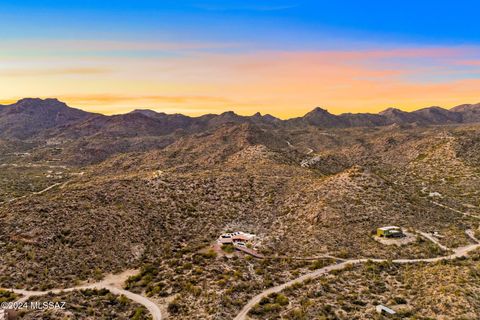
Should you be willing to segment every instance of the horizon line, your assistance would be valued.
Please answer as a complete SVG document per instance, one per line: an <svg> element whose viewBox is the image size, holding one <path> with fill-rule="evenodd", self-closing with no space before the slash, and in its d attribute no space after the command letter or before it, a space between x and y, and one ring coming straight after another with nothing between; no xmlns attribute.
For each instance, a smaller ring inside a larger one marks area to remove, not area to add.
<svg viewBox="0 0 480 320"><path fill-rule="evenodd" d="M333 113L328 110L327 107L315 106L311 110L304 114L287 118L278 117L270 113L262 113L258 111L251 114L243 114L227 109L219 113L205 113L195 116L190 115L180 112L176 112L170 113L147 107L135 107L135 108L125 112L108 114L107 113L88 111L81 107L73 106L66 101L56 98L25 97L23 98L0 100L0 107L6 107L15 105L24 100L37 100L44 101L53 100L64 104L68 107L90 113L106 116L116 116L128 114L137 111L151 111L159 114L174 115L181 115L193 118L196 118L208 115L220 115L228 113L232 113L238 116L247 117L251 117L258 114L262 116L271 116L280 120L288 120L303 117L309 113L319 109L323 110L332 115L337 116L352 114L358 114L381 115L381 113L391 109L398 110L407 113L418 111L431 108L439 108L445 110L455 112L451 109L465 105L478 105L480 108L480 102L474 103L464 103L448 108L437 105L432 105L418 108L410 111L403 109L400 107L387 107L376 113L370 112L351 112Z"/></svg>

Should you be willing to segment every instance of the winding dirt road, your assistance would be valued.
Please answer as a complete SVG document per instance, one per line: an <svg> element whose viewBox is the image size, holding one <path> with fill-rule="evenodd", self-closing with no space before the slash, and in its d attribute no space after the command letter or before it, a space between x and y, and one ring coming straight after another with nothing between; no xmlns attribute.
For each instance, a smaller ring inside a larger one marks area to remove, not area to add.
<svg viewBox="0 0 480 320"><path fill-rule="evenodd" d="M141 295L122 289L122 286L129 277L137 273L137 270L129 270L117 275L110 275L100 282L90 284L86 284L70 288L62 289L55 289L47 291L33 291L18 289L1 289L13 292L23 296L17 302L23 302L33 297L46 295L50 293L57 294L64 292L71 292L76 290L89 289L106 289L115 294L125 296L131 300L142 305L149 311L152 316L153 320L162 320L162 315L159 306L151 300ZM377 262L384 262L389 261L386 259L357 259L345 260L341 263L330 265L306 274L280 285L268 289L253 297L243 308L233 320L245 320L248 313L261 299L273 293L277 293L297 283L301 283L309 279L315 279L324 275L334 270L341 270L350 265L354 265L370 261ZM434 262L453 259L466 256L470 252L480 248L480 244L477 239L473 237L473 232L466 231L477 243L455 249L453 254L446 256L422 259L400 259L392 260L393 263L402 264L425 262Z"/></svg>
<svg viewBox="0 0 480 320"><path fill-rule="evenodd" d="M368 262L366 261L381 262L386 262L386 259L351 259L334 265L330 265L299 277L280 285L268 289L262 292L251 299L236 316L233 320L245 320L248 313L261 299L273 293L277 293L295 284L304 282L308 279L316 279L334 270L339 270L343 269L349 265L353 265ZM446 256L423 259L400 259L392 260L393 263L402 264L425 262L434 262L453 259L466 256L470 252L480 247L479 243L478 243L455 249L453 254Z"/></svg>
<svg viewBox="0 0 480 320"><path fill-rule="evenodd" d="M418 233L425 238L435 244L440 248L445 251L451 250L449 248L443 245L432 235L428 233L422 232L419 231Z"/></svg>
<svg viewBox="0 0 480 320"><path fill-rule="evenodd" d="M454 208L448 206L435 201L431 201L429 202L437 206L442 207L444 208L452 211L462 215L466 217L471 217L476 219L480 219L480 216L479 216L465 212L458 210Z"/></svg>
<svg viewBox="0 0 480 320"><path fill-rule="evenodd" d="M141 295L122 289L122 286L129 277L137 273L137 270L129 270L117 275L109 275L103 280L97 283L87 284L65 289L55 289L47 291L31 291L19 289L1 289L4 290L10 291L23 296L18 302L23 302L33 297L46 295L50 293L57 294L64 292L71 292L76 290L91 289L106 289L115 294L119 295L123 295L133 301L144 306L149 311L152 316L153 320L161 320L162 318L161 311L158 305L149 299Z"/></svg>
<svg viewBox="0 0 480 320"><path fill-rule="evenodd" d="M10 204L10 203L36 195L40 195L49 191L54 188L58 186L60 186L60 188L62 188L70 181L65 181L67 182L59 183L55 183L49 186L42 190L28 194L18 197L14 198L1 202L0 201L0 205L7 204L7 203Z"/></svg>

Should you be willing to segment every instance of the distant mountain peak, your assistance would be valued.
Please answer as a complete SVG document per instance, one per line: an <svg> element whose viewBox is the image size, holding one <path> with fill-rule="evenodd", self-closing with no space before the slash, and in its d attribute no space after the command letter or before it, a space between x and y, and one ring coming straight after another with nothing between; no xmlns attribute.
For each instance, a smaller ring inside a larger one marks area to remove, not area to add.
<svg viewBox="0 0 480 320"><path fill-rule="evenodd" d="M438 112L436 111L444 112L448 112L449 110L443 108L438 106L429 106L431 107L422 108L418 110L412 111L415 112L427 111L431 111Z"/></svg>
<svg viewBox="0 0 480 320"><path fill-rule="evenodd" d="M330 117L337 117L326 110L320 107L316 107L311 111L309 112L304 115L304 118L324 118L325 116Z"/></svg>
<svg viewBox="0 0 480 320"><path fill-rule="evenodd" d="M306 114L306 116L310 114L312 115L317 114L327 114L331 115L330 114L327 109L322 108L317 106L318 107L316 107L311 111Z"/></svg>
<svg viewBox="0 0 480 320"><path fill-rule="evenodd" d="M220 114L222 116L239 116L233 111L226 111Z"/></svg>
<svg viewBox="0 0 480 320"><path fill-rule="evenodd" d="M38 98L24 98L19 100L15 103L11 105L14 106L34 106L32 107L39 106L49 106L47 105L56 106L63 106L67 107L67 105L63 102L55 98L48 98L44 99Z"/></svg>
<svg viewBox="0 0 480 320"><path fill-rule="evenodd" d="M378 113L381 115L390 114L406 113L406 112L399 109L395 107L390 107Z"/></svg>
<svg viewBox="0 0 480 320"><path fill-rule="evenodd" d="M153 110L147 109L136 109L128 113L133 114L140 114L151 117L163 116L167 114L162 112L157 112Z"/></svg>
<svg viewBox="0 0 480 320"><path fill-rule="evenodd" d="M270 114L266 114L262 116L264 117L262 118L270 120L271 121L279 121L281 120L277 118Z"/></svg>
<svg viewBox="0 0 480 320"><path fill-rule="evenodd" d="M480 122L480 103L476 103L478 104L465 104L457 106L451 109L450 111L461 114L463 123L467 123Z"/></svg>
<svg viewBox="0 0 480 320"><path fill-rule="evenodd" d="M36 97L30 97L26 98L18 99L17 104L21 103L32 102L58 102L60 101L56 98L46 98L44 99Z"/></svg>
<svg viewBox="0 0 480 320"><path fill-rule="evenodd" d="M464 104L456 106L450 109L450 111L458 112L473 111L480 112L480 103L475 103L477 104Z"/></svg>
<svg viewBox="0 0 480 320"><path fill-rule="evenodd" d="M29 138L45 130L52 128L66 125L75 122L81 121L87 118L96 115L82 110L69 107L64 103L56 99L24 98L13 104L3 107L0 111L0 136L11 138L17 138L22 139Z"/></svg>

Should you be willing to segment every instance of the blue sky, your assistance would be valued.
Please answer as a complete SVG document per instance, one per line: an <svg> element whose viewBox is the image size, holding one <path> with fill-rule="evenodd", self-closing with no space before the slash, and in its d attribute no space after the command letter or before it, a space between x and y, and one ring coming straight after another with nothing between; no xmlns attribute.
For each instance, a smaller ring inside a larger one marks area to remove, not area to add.
<svg viewBox="0 0 480 320"><path fill-rule="evenodd" d="M480 33L477 25L480 3L473 1L315 1L288 0L260 1L167 0L163 1L105 1L1 0L0 5L0 101L9 101L26 96L57 96L72 104L105 113L126 112L137 107L150 107L161 110L198 113L229 109L242 113L258 111L284 115L298 115L316 105L331 106L333 112L360 111L377 111L393 105L409 109L432 104L451 106L460 102L477 102L480 82Z"/></svg>
<svg viewBox="0 0 480 320"><path fill-rule="evenodd" d="M31 0L21 1L3 0L0 5L0 27L3 37L13 38L70 37L92 38L133 37L152 39L213 40L251 42L261 45L279 47L297 46L301 48L334 45L346 40L355 40L360 43L373 41L393 43L450 44L477 44L480 40L477 23L480 5L478 1L298 1L291 0L273 1L194 1L190 0L184 1L73 1ZM326 43L315 43L324 39Z"/></svg>

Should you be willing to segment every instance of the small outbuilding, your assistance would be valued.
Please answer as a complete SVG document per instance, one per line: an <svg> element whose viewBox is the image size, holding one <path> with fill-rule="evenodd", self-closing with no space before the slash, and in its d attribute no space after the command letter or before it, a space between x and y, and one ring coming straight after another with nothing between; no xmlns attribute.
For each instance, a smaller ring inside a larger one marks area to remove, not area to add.
<svg viewBox="0 0 480 320"><path fill-rule="evenodd" d="M376 308L377 313L384 315L395 315L396 313L395 311L385 306L381 305L377 305Z"/></svg>
<svg viewBox="0 0 480 320"><path fill-rule="evenodd" d="M401 228L396 226L389 226L385 227L377 228L377 236L380 237L392 238L397 237L402 237L404 236L403 232Z"/></svg>

